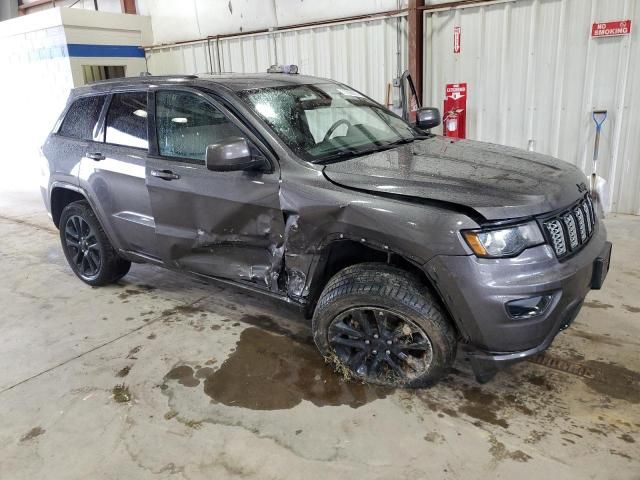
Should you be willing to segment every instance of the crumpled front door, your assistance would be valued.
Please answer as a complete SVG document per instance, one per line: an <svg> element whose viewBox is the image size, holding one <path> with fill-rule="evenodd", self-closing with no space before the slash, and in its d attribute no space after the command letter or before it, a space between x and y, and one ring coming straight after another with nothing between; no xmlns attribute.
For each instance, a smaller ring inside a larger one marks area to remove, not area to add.
<svg viewBox="0 0 640 480"><path fill-rule="evenodd" d="M262 288L276 290L278 277L282 264L282 247L284 236L284 220L280 209L278 173L246 172L215 172L207 170L204 165L196 165L157 158L148 158L146 169L146 178L155 222L157 249L161 258L168 266L220 278L253 283Z"/></svg>

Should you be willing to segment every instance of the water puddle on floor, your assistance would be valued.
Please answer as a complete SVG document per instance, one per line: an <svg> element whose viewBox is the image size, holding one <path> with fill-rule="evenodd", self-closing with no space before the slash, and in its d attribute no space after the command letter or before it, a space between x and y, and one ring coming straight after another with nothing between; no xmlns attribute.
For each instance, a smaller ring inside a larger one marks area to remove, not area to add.
<svg viewBox="0 0 640 480"><path fill-rule="evenodd" d="M207 367L195 369L187 365L175 366L165 377L165 385L171 380L188 387L198 387L202 380L204 393L215 403L255 410L269 410L290 409L306 399L317 406L333 406L346 405L357 408L375 400L384 398L392 391L385 388L345 381L326 364L314 346L299 342L288 337L271 333L255 327L249 327L242 332L235 350L217 370Z"/></svg>

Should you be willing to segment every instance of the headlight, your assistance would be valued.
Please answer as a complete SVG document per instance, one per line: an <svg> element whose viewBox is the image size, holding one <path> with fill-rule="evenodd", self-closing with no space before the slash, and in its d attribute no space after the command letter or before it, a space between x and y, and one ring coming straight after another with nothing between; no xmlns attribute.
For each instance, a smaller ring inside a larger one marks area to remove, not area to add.
<svg viewBox="0 0 640 480"><path fill-rule="evenodd" d="M540 229L534 221L526 224L502 228L463 231L462 234L470 247L478 257L489 258L510 257L519 255L525 249L545 242L544 238Z"/></svg>

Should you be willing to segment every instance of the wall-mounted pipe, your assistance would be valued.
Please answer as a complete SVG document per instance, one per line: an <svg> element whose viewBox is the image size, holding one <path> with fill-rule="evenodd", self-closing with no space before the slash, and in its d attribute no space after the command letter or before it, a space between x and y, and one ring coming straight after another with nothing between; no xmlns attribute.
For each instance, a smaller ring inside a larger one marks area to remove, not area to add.
<svg viewBox="0 0 640 480"><path fill-rule="evenodd" d="M492 4L513 2L517 0L459 0L442 3L429 5L424 5L418 8L424 11L439 11L453 9L463 8L467 8L486 5L487 4Z"/></svg>
<svg viewBox="0 0 640 480"><path fill-rule="evenodd" d="M215 73L213 71L213 61L211 49L211 38L207 38L207 46L209 69L209 73L211 74Z"/></svg>
<svg viewBox="0 0 640 480"><path fill-rule="evenodd" d="M216 35L187 40L150 45L142 47L148 49L156 49L188 44L206 42L208 38L222 39L242 37L301 29L323 26L337 25L347 23L370 21L407 15L407 9L400 9L380 13L337 18L336 19L310 22L268 29L263 29L244 32Z"/></svg>
<svg viewBox="0 0 640 480"><path fill-rule="evenodd" d="M216 50L218 69L218 73L222 73L221 59L220 46L219 38L220 37L216 38Z"/></svg>

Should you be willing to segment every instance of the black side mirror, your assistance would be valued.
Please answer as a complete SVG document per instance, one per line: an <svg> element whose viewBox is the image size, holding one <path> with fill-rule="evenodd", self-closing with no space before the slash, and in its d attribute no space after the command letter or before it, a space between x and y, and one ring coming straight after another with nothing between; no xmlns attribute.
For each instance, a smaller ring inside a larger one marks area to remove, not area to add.
<svg viewBox="0 0 640 480"><path fill-rule="evenodd" d="M429 129L437 127L441 122L441 118L440 113L438 108L420 108L416 113L416 126L421 129Z"/></svg>
<svg viewBox="0 0 640 480"><path fill-rule="evenodd" d="M261 157L254 157L251 152L251 149L246 139L241 137L233 137L216 144L208 145L206 149L206 155L205 159L207 169L214 171L231 171L258 170L266 168L266 160Z"/></svg>

